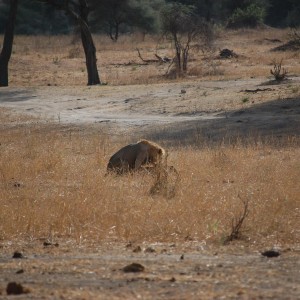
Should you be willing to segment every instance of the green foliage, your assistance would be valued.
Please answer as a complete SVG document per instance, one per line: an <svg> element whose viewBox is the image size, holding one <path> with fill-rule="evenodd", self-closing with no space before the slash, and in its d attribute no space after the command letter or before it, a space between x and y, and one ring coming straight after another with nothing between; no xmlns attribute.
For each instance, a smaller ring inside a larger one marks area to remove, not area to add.
<svg viewBox="0 0 300 300"><path fill-rule="evenodd" d="M265 15L265 9L261 7L256 4L250 4L250 5L245 8L246 9L237 8L233 13L228 20L227 27L230 28L251 27L255 27L263 23Z"/></svg>
<svg viewBox="0 0 300 300"><path fill-rule="evenodd" d="M168 4L161 10L161 23L163 34L173 42L176 55L176 74L181 76L182 74L187 72L187 68L189 52L190 49L197 44L197 49L203 46L208 47L212 40L213 36L212 26L197 16L194 6L186 5L179 3L171 3L173 4Z"/></svg>
<svg viewBox="0 0 300 300"><path fill-rule="evenodd" d="M300 1L298 0L284 0L286 1L278 0L271 0L271 4L268 8L266 18L266 23L272 26L279 27L295 26L299 26L300 24Z"/></svg>
<svg viewBox="0 0 300 300"><path fill-rule="evenodd" d="M294 0L294 5L292 5L292 9L290 10L286 19L287 25L293 27L300 26L300 2L297 0L297 2Z"/></svg>
<svg viewBox="0 0 300 300"><path fill-rule="evenodd" d="M194 6L189 6L178 3L169 4L164 7L161 11L161 22L162 30L166 35L170 34L172 35L180 33L184 33L190 30L193 25L194 27L196 21L194 13Z"/></svg>
<svg viewBox="0 0 300 300"><path fill-rule="evenodd" d="M7 20L8 13L9 9L9 5L8 5L7 1L3 1L2 4L0 1L0 33L3 33L5 30L5 28Z"/></svg>
<svg viewBox="0 0 300 300"><path fill-rule="evenodd" d="M90 22L93 31L116 34L138 30L145 32L158 32L160 29L160 12L165 4L185 5L187 7L193 7L193 13L197 18L218 23L228 23L228 27L253 27L265 21L266 24L277 27L296 26L300 26L300 0L292 0L210 0L86 0L90 8ZM55 34L68 33L73 30L73 21L69 19L62 11L57 10L53 7L37 0L20 0L19 3L15 32L18 34ZM6 24L10 0L0 0L0 34L4 32ZM71 3L78 3L78 0L70 0Z"/></svg>
<svg viewBox="0 0 300 300"><path fill-rule="evenodd" d="M92 11L91 25L94 31L106 32L110 35L112 39L117 40L120 32L132 31L137 28L146 32L153 32L157 31L159 27L158 20L159 10L164 4L164 0L94 0L90 0Z"/></svg>
<svg viewBox="0 0 300 300"><path fill-rule="evenodd" d="M61 11L57 11L52 7L36 0L23 0L19 1L16 24L15 33L18 34L41 34L43 33L50 34L69 33L72 27L67 17ZM5 28L8 10L10 5L8 0L5 0L0 6L0 33L3 33Z"/></svg>
<svg viewBox="0 0 300 300"><path fill-rule="evenodd" d="M220 9L221 3L225 1L223 0L213 0L215 1L207 0L168 0L165 2L170 3L180 3L188 6L192 6L195 8L195 12L199 17L203 18L207 21L209 22L213 19L217 19L220 15Z"/></svg>

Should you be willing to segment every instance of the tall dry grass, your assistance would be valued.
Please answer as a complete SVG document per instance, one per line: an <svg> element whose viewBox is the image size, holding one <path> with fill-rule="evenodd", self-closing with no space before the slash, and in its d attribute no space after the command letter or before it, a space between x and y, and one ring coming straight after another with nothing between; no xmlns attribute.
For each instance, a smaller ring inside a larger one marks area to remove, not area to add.
<svg viewBox="0 0 300 300"><path fill-rule="evenodd" d="M256 77L269 77L273 60L278 61L283 60L283 66L288 70L289 74L299 74L300 68L298 63L300 53L295 51L277 52L270 52L271 49L285 42L289 39L290 30L272 29L262 30L241 30L235 31L219 30L212 51L206 54L201 51L190 50L189 74L188 78L203 80L223 80ZM10 85L14 86L57 85L85 85L87 81L85 58L80 39L72 36L16 36L14 44L13 53L10 63ZM171 42L158 36L134 34L121 36L117 43L111 41L109 37L104 35L93 35L97 51L98 64L101 80L111 85L142 84L165 82L171 80L164 76L170 64L161 64L157 63L145 64L139 58L135 48L139 48L145 59L155 59L155 52L162 57L166 56L170 58L176 56ZM239 54L239 58L222 60L218 59L219 49L228 48ZM271 42L276 39L280 42Z"/></svg>
<svg viewBox="0 0 300 300"><path fill-rule="evenodd" d="M113 142L107 135L87 130L41 125L30 125L22 127L14 127L0 131L0 240L46 238L51 239L62 238L83 241L115 240L181 241L187 238L217 243L221 243L230 232L232 217L239 215L243 208L242 200L249 201L249 215L243 225L244 235L249 243L289 244L299 242L300 234L300 192L299 188L300 168L300 149L292 142L284 148L277 148L266 143L249 144L245 146L239 143L219 147L189 148L170 148L168 160L179 172L180 180L177 184L175 197L168 199L160 195L153 196L149 192L155 180L153 176L145 172L126 176L105 175L106 164L111 154L126 141Z"/></svg>

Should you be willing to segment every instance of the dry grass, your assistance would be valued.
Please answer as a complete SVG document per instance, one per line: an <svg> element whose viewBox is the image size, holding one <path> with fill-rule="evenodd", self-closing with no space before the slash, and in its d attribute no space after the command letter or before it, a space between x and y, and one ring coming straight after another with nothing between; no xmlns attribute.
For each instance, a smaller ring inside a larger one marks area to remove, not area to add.
<svg viewBox="0 0 300 300"><path fill-rule="evenodd" d="M232 220L240 215L243 208L242 200L249 202L249 214L243 225L244 235L252 245L263 243L272 245L282 243L286 244L300 242L300 211L299 200L300 156L299 141L289 140L284 147L277 147L270 143L251 143L247 145L237 142L217 148L207 146L200 149L182 147L170 149L169 164L175 166L181 177L177 184L175 197L168 199L160 195L150 195L156 178L145 172L124 177L105 176L106 164L110 155L127 141L123 140L116 143L105 135L89 129L61 127L57 125L29 125L15 126L15 119L1 110L0 120L8 125L0 126L0 239L5 240L29 238L70 238L81 242L95 240L137 240L172 241L194 239L220 243L230 234ZM259 30L220 32L215 52L207 56L200 53L193 53L195 61L191 63L191 75L198 76L199 80L215 80L269 76L272 61L283 59L283 65L290 74L300 73L299 53L292 52L276 53L269 50L277 45L264 40L278 38L284 43L288 37L288 30ZM72 37L34 37L16 36L10 68L10 86L76 85L86 85L86 78L84 57L79 40L74 42ZM168 41L159 41L158 37L146 36L144 41L142 37L132 36L122 37L118 43L111 42L107 37L95 36L99 69L102 80L110 84L155 83L169 80L162 77L167 69L167 65L142 65L135 50L136 46L142 51L144 59L153 58L157 47L159 55L172 57L172 47ZM237 59L221 60L215 58L219 48L229 48L243 57ZM201 143L206 138L199 136Z"/></svg>
<svg viewBox="0 0 300 300"><path fill-rule="evenodd" d="M244 223L244 233L250 244L290 244L299 242L300 215L299 206L300 151L293 141L282 149L266 144L259 144L243 146L238 143L218 148L188 148L170 149L169 164L174 165L180 174L175 197L167 199L159 195L151 197L150 190L155 181L154 177L146 173L118 177L105 175L106 164L111 154L126 141L115 144L105 135L86 129L78 129L36 124L19 127L2 127L0 134L0 208L0 236L1 240L46 238L50 240L60 238L77 240L78 242L108 240L182 241L186 239L204 240L208 242L221 243L230 232L232 219L240 214L243 208L242 199L249 201L249 214Z"/></svg>
<svg viewBox="0 0 300 300"><path fill-rule="evenodd" d="M264 30L219 31L213 52L206 54L191 51L190 74L193 78L208 80L216 80L258 77L268 77L273 61L283 60L283 66L288 70L289 74L299 74L300 70L299 59L299 53L290 51L282 52L271 52L270 50L281 43L270 42L270 39L278 39L284 43L289 39L289 30L264 29ZM13 51L10 67L10 86L73 85L85 85L87 80L84 56L80 40L69 36L16 36ZM95 35L94 38L97 50L98 66L102 81L114 85L155 83L170 80L164 77L169 65L152 64L144 65L137 55L136 47L140 49L145 59L153 59L156 52L161 56L175 57L170 41L163 40L156 36L144 36L138 35L122 36L117 43L113 42L106 36ZM240 57L236 59L222 60L216 59L219 50L225 48L233 49Z"/></svg>

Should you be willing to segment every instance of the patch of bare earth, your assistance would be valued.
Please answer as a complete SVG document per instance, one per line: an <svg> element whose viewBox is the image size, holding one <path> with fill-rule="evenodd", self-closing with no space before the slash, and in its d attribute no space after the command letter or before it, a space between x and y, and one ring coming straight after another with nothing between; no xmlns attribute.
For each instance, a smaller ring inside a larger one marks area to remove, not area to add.
<svg viewBox="0 0 300 300"><path fill-rule="evenodd" d="M202 243L192 242L140 244L141 252L133 251L138 244L108 243L99 243L95 245L81 245L69 243L65 241L56 245L50 243L46 246L41 240L20 245L25 257L21 259L12 259L12 251L16 246L2 245L1 270L0 290L2 299L12 299L6 295L5 289L7 282L16 282L20 283L29 290L29 294L18 295L18 299L41 299L51 299L64 298L81 299L85 298L101 299L105 298L118 299L216 299L225 297L229 299L297 299L300 293L299 268L299 249L284 249L279 257L273 258L263 257L261 253L240 244L229 246L209 247ZM123 268L133 263L141 265L145 268L131 269L125 272ZM151 246L151 253L146 251Z"/></svg>

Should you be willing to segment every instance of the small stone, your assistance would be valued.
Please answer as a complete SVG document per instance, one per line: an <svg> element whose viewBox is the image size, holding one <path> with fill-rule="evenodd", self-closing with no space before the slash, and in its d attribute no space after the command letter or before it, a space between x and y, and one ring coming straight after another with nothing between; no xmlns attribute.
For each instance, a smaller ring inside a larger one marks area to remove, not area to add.
<svg viewBox="0 0 300 300"><path fill-rule="evenodd" d="M155 249L151 248L153 247L148 247L143 251L146 253L152 253L156 252Z"/></svg>
<svg viewBox="0 0 300 300"><path fill-rule="evenodd" d="M277 257L281 255L281 253L277 250L269 250L265 251L261 253L262 255L270 258L275 257Z"/></svg>
<svg viewBox="0 0 300 300"><path fill-rule="evenodd" d="M142 250L140 246L138 246L132 250L134 251L132 252L137 253L142 251Z"/></svg>
<svg viewBox="0 0 300 300"><path fill-rule="evenodd" d="M129 241L128 245L127 243L125 247L127 248L131 248L133 246L131 241L130 243Z"/></svg>

